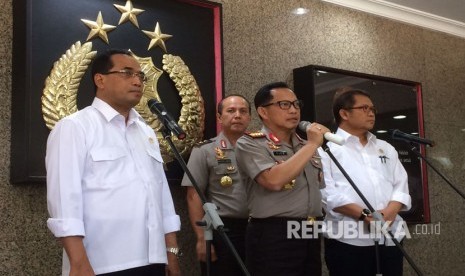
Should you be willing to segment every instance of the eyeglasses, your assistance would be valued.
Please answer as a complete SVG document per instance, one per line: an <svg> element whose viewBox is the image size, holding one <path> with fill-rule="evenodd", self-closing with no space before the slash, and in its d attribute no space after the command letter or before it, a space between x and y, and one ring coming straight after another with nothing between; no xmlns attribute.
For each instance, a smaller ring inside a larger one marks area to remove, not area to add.
<svg viewBox="0 0 465 276"><path fill-rule="evenodd" d="M292 107L290 106L294 106L295 109L301 109L303 106L303 101L299 100L291 101L284 100L282 101L278 101L273 103L269 103L261 106L264 107L265 107L273 105L278 105L280 109L284 110L288 110Z"/></svg>
<svg viewBox="0 0 465 276"><path fill-rule="evenodd" d="M345 108L349 110L354 109L360 109L364 111L365 113L369 113L369 111L373 112L373 114L376 114L377 113L377 109L373 106L364 105L362 106L355 107Z"/></svg>
<svg viewBox="0 0 465 276"><path fill-rule="evenodd" d="M147 78L144 72L134 72L130 70L124 69L121 70L105 72L107 73L100 73L104 75L115 74L122 74L124 78L128 78L127 79L134 77L137 77L143 83L147 82Z"/></svg>

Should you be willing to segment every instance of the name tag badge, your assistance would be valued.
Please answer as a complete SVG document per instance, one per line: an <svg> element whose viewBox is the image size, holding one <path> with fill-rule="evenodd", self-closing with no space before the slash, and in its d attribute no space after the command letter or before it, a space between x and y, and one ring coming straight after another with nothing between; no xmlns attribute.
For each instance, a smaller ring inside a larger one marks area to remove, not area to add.
<svg viewBox="0 0 465 276"><path fill-rule="evenodd" d="M287 155L287 152L285 151L273 151L273 155L278 156L283 156Z"/></svg>
<svg viewBox="0 0 465 276"><path fill-rule="evenodd" d="M231 159L226 158L224 159L219 159L217 160L219 164L222 163L231 163Z"/></svg>

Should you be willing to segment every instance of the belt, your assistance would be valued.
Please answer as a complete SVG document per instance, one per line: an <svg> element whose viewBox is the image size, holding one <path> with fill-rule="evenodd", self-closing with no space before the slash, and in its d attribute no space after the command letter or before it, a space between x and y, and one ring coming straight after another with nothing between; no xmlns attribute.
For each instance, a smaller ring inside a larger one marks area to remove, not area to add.
<svg viewBox="0 0 465 276"><path fill-rule="evenodd" d="M315 217L310 216L305 218L289 217L278 217L258 218L249 217L249 222L254 223L260 223L265 224L270 223L268 224L279 223L286 223L289 221L306 221L311 224L315 221L323 221L325 216L321 216Z"/></svg>

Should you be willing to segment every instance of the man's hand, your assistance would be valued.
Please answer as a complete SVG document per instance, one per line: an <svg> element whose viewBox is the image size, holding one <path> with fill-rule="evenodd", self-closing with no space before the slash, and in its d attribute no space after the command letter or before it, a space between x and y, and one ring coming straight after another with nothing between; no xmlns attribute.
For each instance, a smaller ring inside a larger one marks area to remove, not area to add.
<svg viewBox="0 0 465 276"><path fill-rule="evenodd" d="M317 123L312 123L306 130L307 137L307 141L310 143L314 143L316 145L320 146L323 144L324 140L324 136L322 136L326 133L331 131L330 130L324 126Z"/></svg>
<svg viewBox="0 0 465 276"><path fill-rule="evenodd" d="M206 262L206 244L205 240L201 239L198 239L196 245L197 257L199 261ZM212 244L211 246L211 260L216 262L217 258L214 246Z"/></svg>
<svg viewBox="0 0 465 276"><path fill-rule="evenodd" d="M181 274L181 272L179 264L178 257L172 253L168 253L167 255L168 259L168 263L166 266L166 275L169 276L180 276Z"/></svg>

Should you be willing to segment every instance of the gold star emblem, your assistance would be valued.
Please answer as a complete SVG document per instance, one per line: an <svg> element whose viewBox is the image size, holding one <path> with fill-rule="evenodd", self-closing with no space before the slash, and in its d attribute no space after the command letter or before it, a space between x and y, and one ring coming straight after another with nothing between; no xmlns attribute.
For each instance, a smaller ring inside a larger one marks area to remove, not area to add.
<svg viewBox="0 0 465 276"><path fill-rule="evenodd" d="M154 32L147 31L143 30L143 31L151 40L148 49L149 51L152 47L157 46L159 46L161 48L166 52L167 52L166 48L165 43L164 41L172 37L172 35L165 34L161 33L161 30L158 22L157 21L156 26Z"/></svg>
<svg viewBox="0 0 465 276"><path fill-rule="evenodd" d="M137 17L140 13L144 12L144 10L134 8L132 2L129 0L127 0L125 6L114 4L115 8L117 8L122 14L118 24L119 25L129 20L131 22L138 28L139 28Z"/></svg>
<svg viewBox="0 0 465 276"><path fill-rule="evenodd" d="M88 36L86 41L88 41L93 38L97 36L101 38L102 40L108 44L109 44L107 33L111 31L117 27L114 26L105 24L104 25L103 18L100 10L99 12L96 21L92 21L84 19L81 19L91 30Z"/></svg>

